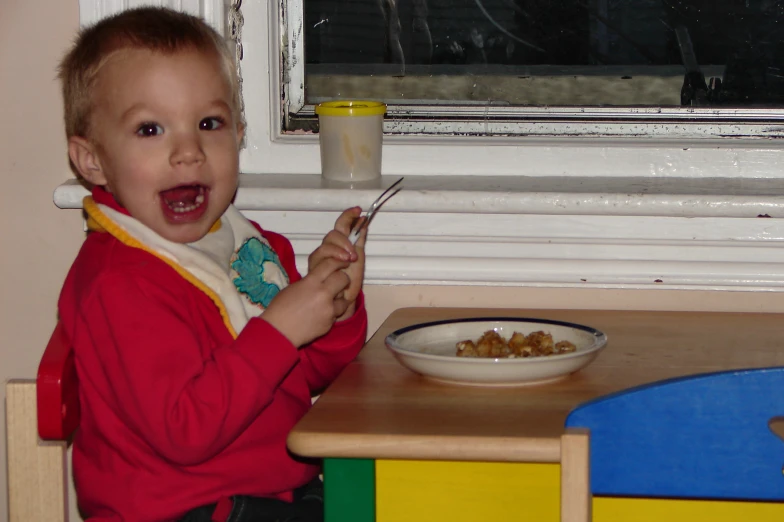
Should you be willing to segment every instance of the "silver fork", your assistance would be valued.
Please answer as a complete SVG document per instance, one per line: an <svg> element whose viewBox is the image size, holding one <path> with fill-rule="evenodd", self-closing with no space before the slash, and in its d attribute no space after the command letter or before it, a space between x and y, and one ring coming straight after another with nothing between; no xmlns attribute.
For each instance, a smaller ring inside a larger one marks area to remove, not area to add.
<svg viewBox="0 0 784 522"><path fill-rule="evenodd" d="M348 237L349 241L355 245L363 228L367 228L381 206L385 203L401 190L403 187L399 187L392 192L389 192L403 181L404 177L401 177L381 194L370 206L364 216L364 220L360 216L359 223L354 226Z"/></svg>

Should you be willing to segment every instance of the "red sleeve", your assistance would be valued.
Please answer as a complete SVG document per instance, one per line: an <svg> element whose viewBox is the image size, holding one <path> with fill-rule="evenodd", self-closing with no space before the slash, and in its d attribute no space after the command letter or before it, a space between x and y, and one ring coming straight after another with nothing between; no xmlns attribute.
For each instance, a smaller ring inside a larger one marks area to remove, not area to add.
<svg viewBox="0 0 784 522"><path fill-rule="evenodd" d="M316 393L320 392L336 378L339 374L357 355L364 345L367 333L367 315L364 303L364 296L361 292L356 301L356 312L349 318L340 322L336 322L328 333L300 350L300 367L305 373L311 392Z"/></svg>
<svg viewBox="0 0 784 522"><path fill-rule="evenodd" d="M343 368L355 358L365 343L367 332L367 314L364 302L364 296L361 291L357 299L355 313L348 319L334 324L328 333L300 350L300 367L304 372L312 392L319 392L334 380ZM262 230L257 224L253 223L263 236L268 240L280 259L282 265L289 275L290 284L302 278L296 267L295 255L289 240L280 234Z"/></svg>
<svg viewBox="0 0 784 522"><path fill-rule="evenodd" d="M162 456L181 465L197 464L214 456L236 439L272 400L275 390L298 361L298 353L293 345L265 321L251 319L236 340L215 348L211 359L204 361L201 344L213 341L203 332L200 337L188 307L181 302L190 289L156 280L153 266L142 269L109 271L99 276L79 310L80 333L90 339L73 339L76 345L94 347L82 354L81 364L90 366L88 370L110 381L115 403L124 405L116 412L128 426L139 434Z"/></svg>

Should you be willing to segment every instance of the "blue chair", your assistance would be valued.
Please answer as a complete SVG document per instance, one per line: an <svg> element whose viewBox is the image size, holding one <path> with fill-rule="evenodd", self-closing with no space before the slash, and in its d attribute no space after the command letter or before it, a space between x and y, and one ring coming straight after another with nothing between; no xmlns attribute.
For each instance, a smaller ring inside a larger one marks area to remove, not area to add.
<svg viewBox="0 0 784 522"><path fill-rule="evenodd" d="M662 381L606 396L578 406L566 419L566 432L562 441L562 521L590 521L591 495L767 501L784 501L784 442L774 431L781 433L784 413L784 367L710 373Z"/></svg>

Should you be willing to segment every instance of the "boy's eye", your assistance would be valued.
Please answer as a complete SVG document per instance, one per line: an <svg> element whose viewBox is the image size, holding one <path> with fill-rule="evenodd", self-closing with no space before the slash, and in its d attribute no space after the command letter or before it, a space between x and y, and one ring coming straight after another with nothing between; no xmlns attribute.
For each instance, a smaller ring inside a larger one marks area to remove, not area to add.
<svg viewBox="0 0 784 522"><path fill-rule="evenodd" d="M200 130L205 130L209 131L212 130L216 130L222 127L225 123L224 118L216 117L209 117L201 120L199 124Z"/></svg>
<svg viewBox="0 0 784 522"><path fill-rule="evenodd" d="M144 137L150 137L159 135L163 133L163 129L160 125L153 123L143 123L137 130L137 135Z"/></svg>

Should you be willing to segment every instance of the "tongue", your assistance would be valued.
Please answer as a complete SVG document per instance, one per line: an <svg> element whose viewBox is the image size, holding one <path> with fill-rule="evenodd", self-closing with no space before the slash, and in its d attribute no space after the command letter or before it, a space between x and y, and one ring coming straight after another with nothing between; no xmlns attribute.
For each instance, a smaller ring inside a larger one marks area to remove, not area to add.
<svg viewBox="0 0 784 522"><path fill-rule="evenodd" d="M163 191L161 194L167 204L174 206L186 206L195 203L195 199L201 193L201 187L196 185L191 186L182 186Z"/></svg>

